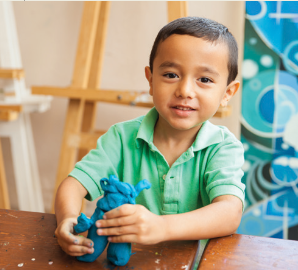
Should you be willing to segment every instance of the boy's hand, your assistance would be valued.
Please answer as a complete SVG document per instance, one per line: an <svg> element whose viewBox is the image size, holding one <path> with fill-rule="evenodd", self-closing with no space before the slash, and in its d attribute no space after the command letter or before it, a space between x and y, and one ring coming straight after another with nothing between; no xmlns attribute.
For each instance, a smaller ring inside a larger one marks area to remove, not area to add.
<svg viewBox="0 0 298 270"><path fill-rule="evenodd" d="M77 223L77 219L75 218L67 218L60 222L55 232L55 236L57 237L58 241L59 244L64 251L68 254L72 256L81 256L88 253L88 254L92 254L94 252L93 243L91 240L84 237L78 235L74 235L74 228L73 228Z"/></svg>
<svg viewBox="0 0 298 270"><path fill-rule="evenodd" d="M165 222L163 216L159 216L154 214L147 209L141 205L134 205L126 204L119 207L108 212L104 214L104 219L96 221L96 225L99 229L97 231L98 235L104 235L109 236L108 241L116 243L121 242L134 243L138 243L146 245L159 243L163 241L165 234L166 227Z"/></svg>

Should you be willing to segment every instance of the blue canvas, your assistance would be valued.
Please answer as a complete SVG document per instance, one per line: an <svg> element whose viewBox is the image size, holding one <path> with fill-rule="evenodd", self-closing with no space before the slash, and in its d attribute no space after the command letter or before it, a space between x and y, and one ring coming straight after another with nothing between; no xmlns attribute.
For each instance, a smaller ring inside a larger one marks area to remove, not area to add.
<svg viewBox="0 0 298 270"><path fill-rule="evenodd" d="M298 142L297 138L298 130L298 1L246 1L246 12L244 48L244 58L242 66L243 89L242 94L241 139L245 150L244 176L241 180L246 184L245 209L237 233L251 235L282 238L287 239L298 240Z"/></svg>
<svg viewBox="0 0 298 270"><path fill-rule="evenodd" d="M96 231L97 229L95 222L103 218L104 213L107 212L124 204L135 204L135 199L144 188L148 189L152 186L146 179L142 180L135 186L128 183L120 182L118 178L114 175L110 175L109 179L105 178L101 179L100 184L104 192L104 197L98 200L96 210L89 220L82 212L78 219L78 223L74 228L77 233L80 233L89 230L87 238L91 239L94 244L94 254L87 254L77 257L78 260L86 262L93 262L102 254L108 243L107 236L99 236ZM109 243L107 251L107 259L117 266L123 266L129 261L131 254L131 243Z"/></svg>

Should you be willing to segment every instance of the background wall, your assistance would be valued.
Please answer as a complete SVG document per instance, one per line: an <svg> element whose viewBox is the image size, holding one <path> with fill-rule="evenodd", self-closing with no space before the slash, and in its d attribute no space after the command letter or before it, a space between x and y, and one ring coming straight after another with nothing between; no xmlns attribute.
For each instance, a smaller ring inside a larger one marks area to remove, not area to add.
<svg viewBox="0 0 298 270"><path fill-rule="evenodd" d="M29 88L34 85L63 86L68 86L71 82L83 5L83 2L13 2L23 64L26 74L26 84ZM167 7L166 2L159 1L145 2L121 2L111 2L111 8L103 70L101 87L109 89L138 90L147 90L148 86L144 74L144 67L147 65L152 44L159 29L167 23ZM67 100L62 98L54 98L50 110L41 114L33 113L31 117L38 161L39 171L46 211L50 211L57 168L67 105ZM242 59L242 55L244 24L244 2L230 1L209 2L205 1L190 1L188 5L190 16L199 16L213 19L227 26L234 35L239 44L240 54L238 58ZM146 113L148 109L100 103L98 110L97 129L105 129L117 122L137 117ZM233 116L223 119L211 119L213 123L226 125L239 139L240 135L240 110L241 90L230 103L233 107ZM4 155L12 207L17 210L17 200L14 190L13 175L11 171L11 159L9 155L9 140L3 140Z"/></svg>

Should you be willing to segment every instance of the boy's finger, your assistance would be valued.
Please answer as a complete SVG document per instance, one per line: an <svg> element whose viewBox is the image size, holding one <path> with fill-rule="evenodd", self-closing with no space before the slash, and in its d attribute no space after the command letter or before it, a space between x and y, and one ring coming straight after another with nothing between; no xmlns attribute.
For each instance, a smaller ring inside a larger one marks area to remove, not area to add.
<svg viewBox="0 0 298 270"><path fill-rule="evenodd" d="M80 245L85 246L90 248L94 246L94 243L92 242L93 241L83 236L77 235L79 236L75 236L76 239L74 241Z"/></svg>
<svg viewBox="0 0 298 270"><path fill-rule="evenodd" d="M71 232L65 231L60 231L58 235L56 232L55 236L56 236L59 242L59 240L65 242L66 242L70 244L73 243L73 242L75 238L73 237L75 237Z"/></svg>
<svg viewBox="0 0 298 270"><path fill-rule="evenodd" d="M71 244L73 244L79 246L85 246L90 248L94 246L94 243L89 239L83 236L79 235L72 235L72 237L70 243Z"/></svg>
<svg viewBox="0 0 298 270"><path fill-rule="evenodd" d="M117 236L112 236L108 237L108 241L110 242L117 243L138 243L138 240L135 234L129 234L125 235Z"/></svg>
<svg viewBox="0 0 298 270"><path fill-rule="evenodd" d="M92 254L94 252L94 248L88 248L84 246L71 245L66 247L62 249L67 253L72 256L81 256L85 254Z"/></svg>
<svg viewBox="0 0 298 270"><path fill-rule="evenodd" d="M124 204L114 209L109 211L104 214L103 219L108 219L115 218L123 216L132 215L135 211L135 205L128 204Z"/></svg>
<svg viewBox="0 0 298 270"><path fill-rule="evenodd" d="M131 225L135 223L135 219L134 216L127 216L123 217L107 219L104 219L96 221L96 226L99 228L104 228L113 227L124 226Z"/></svg>
<svg viewBox="0 0 298 270"><path fill-rule="evenodd" d="M69 232L67 233L61 233L61 235L59 235L63 238L63 242L64 241L71 245L71 244L80 246L93 247L94 244L93 243L91 240L83 236L77 235L73 235L73 234Z"/></svg>
<svg viewBox="0 0 298 270"><path fill-rule="evenodd" d="M98 229L97 232L98 235L107 236L111 236L127 235L134 234L138 231L137 230L136 226L132 225L128 226L125 226L117 227Z"/></svg>

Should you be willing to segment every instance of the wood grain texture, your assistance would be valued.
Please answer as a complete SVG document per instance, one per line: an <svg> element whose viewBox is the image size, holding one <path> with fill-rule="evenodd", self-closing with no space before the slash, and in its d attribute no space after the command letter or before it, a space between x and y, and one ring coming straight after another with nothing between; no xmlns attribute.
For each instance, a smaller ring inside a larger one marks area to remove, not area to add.
<svg viewBox="0 0 298 270"><path fill-rule="evenodd" d="M199 266L199 270L206 269L250 270L257 269L277 269L298 270L298 242L296 241L271 238L236 234L230 236L212 239L208 244L201 258Z"/></svg>
<svg viewBox="0 0 298 270"><path fill-rule="evenodd" d="M125 270L184 269L190 269L195 257L198 241L165 242L152 246L144 246L136 244L132 244L132 255L128 265L121 267L117 267L108 262L106 258L106 250L94 263L87 263L81 262L63 252L54 236L56 225L55 215L51 214L37 213L21 211L6 210L0 209L0 269L10 270L11 269L19 269L18 264L24 264L20 269L36 269L40 270L47 269L68 269Z"/></svg>

